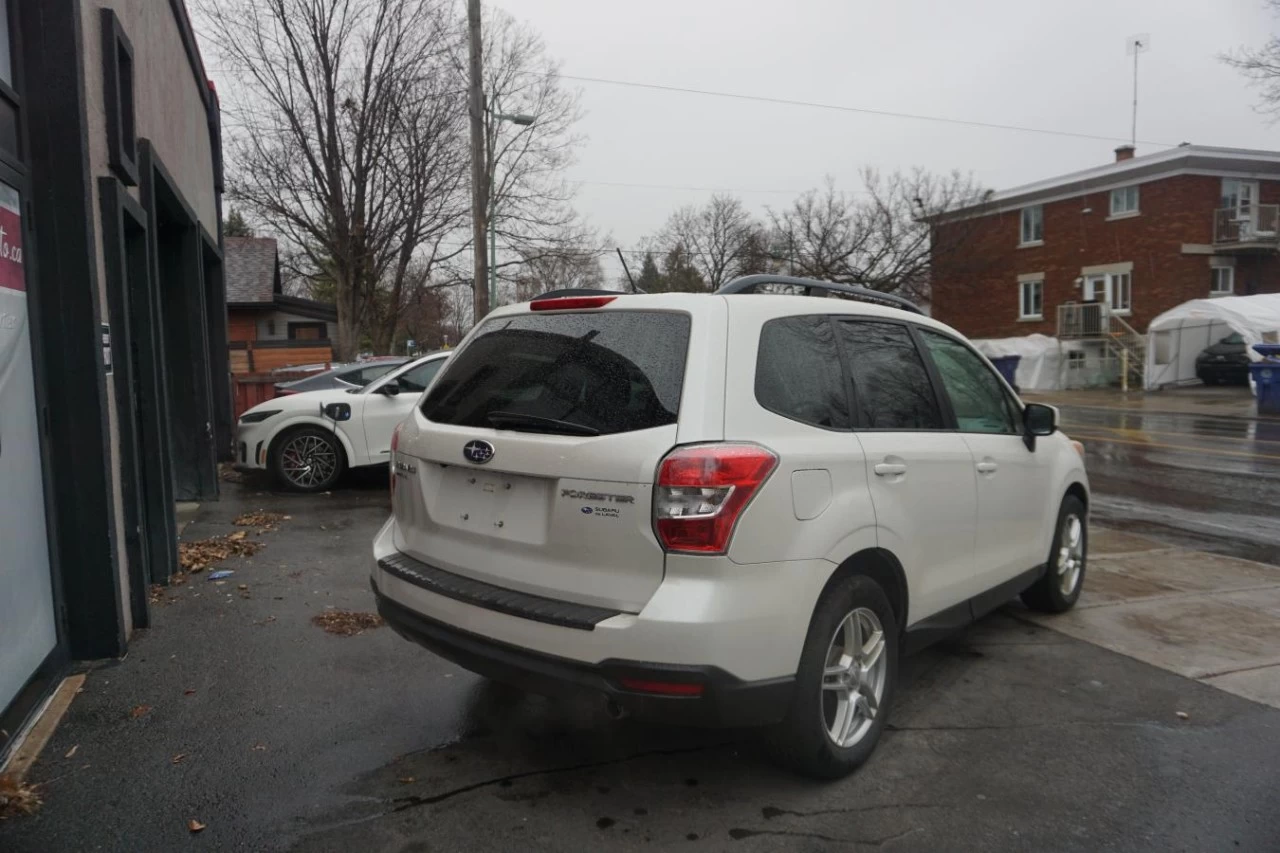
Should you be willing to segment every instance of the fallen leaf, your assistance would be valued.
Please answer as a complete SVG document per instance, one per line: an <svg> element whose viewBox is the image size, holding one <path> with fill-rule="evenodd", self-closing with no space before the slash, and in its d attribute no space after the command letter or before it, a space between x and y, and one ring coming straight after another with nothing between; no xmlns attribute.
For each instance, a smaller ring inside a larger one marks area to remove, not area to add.
<svg viewBox="0 0 1280 853"><path fill-rule="evenodd" d="M174 755L171 759L171 763L175 765L180 764L187 758L187 754L183 753L179 753Z"/></svg>
<svg viewBox="0 0 1280 853"><path fill-rule="evenodd" d="M190 833L198 833L206 828L207 825L193 818L187 822L187 827Z"/></svg>
<svg viewBox="0 0 1280 853"><path fill-rule="evenodd" d="M143 704L134 707L130 710L129 715L130 718L135 720L149 713L153 709L148 705Z"/></svg>
<svg viewBox="0 0 1280 853"><path fill-rule="evenodd" d="M238 526L259 528L259 533L272 531L276 529L280 521L290 518L280 513L261 510L254 512L241 514L232 523Z"/></svg>
<svg viewBox="0 0 1280 853"><path fill-rule="evenodd" d="M258 541L248 540L246 531L238 531L226 536L218 536L179 544L179 564L183 570L194 573L201 571L212 565L234 556L243 557L252 557L264 544Z"/></svg>
<svg viewBox="0 0 1280 853"><path fill-rule="evenodd" d="M184 695L187 696L193 695L197 692L196 691L195 689L188 689L184 690Z"/></svg>
<svg viewBox="0 0 1280 853"><path fill-rule="evenodd" d="M73 757L77 753L78 749L78 744L72 747L64 754L64 758L69 759Z"/></svg>
<svg viewBox="0 0 1280 853"><path fill-rule="evenodd" d="M383 624L381 617L374 613L348 611L333 609L314 616L311 621L317 626L330 633L346 637L357 635L366 630L377 628Z"/></svg>
<svg viewBox="0 0 1280 853"><path fill-rule="evenodd" d="M266 744L258 743L251 748L255 751L265 751L267 748Z"/></svg>
<svg viewBox="0 0 1280 853"><path fill-rule="evenodd" d="M416 781L415 777L410 776L408 777L404 777L397 780L402 784L412 784Z"/></svg>
<svg viewBox="0 0 1280 853"><path fill-rule="evenodd" d="M1189 715L1187 712L1178 710L1180 711L1175 711L1175 715L1181 720L1185 720L1189 719Z"/></svg>
<svg viewBox="0 0 1280 853"><path fill-rule="evenodd" d="M14 776L10 774L0 774L0 821L13 817L31 814L38 810L42 803L42 799L38 793L39 786L22 783Z"/></svg>

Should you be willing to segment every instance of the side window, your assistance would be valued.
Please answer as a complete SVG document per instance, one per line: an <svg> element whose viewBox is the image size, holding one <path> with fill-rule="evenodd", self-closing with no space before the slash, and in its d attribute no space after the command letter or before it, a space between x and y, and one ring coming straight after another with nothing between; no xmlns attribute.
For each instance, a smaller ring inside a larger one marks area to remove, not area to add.
<svg viewBox="0 0 1280 853"><path fill-rule="evenodd" d="M403 392L419 393L424 391L444 363L445 359L436 359L413 368L398 377L397 382Z"/></svg>
<svg viewBox="0 0 1280 853"><path fill-rule="evenodd" d="M811 425L832 429L848 429L851 425L848 397L844 383L839 353L829 317L820 315L776 319L767 322L761 329L755 379L755 396L761 406L779 415Z"/></svg>
<svg viewBox="0 0 1280 853"><path fill-rule="evenodd" d="M840 321L838 325L851 368L858 402L862 412L862 424L865 428L883 430L941 430L945 428L933 387L922 359L907 328L901 324L866 321Z"/></svg>
<svg viewBox="0 0 1280 853"><path fill-rule="evenodd" d="M1011 403L999 379L977 354L961 343L943 335L921 329L921 335L935 363L943 385L951 401L959 430L963 432L1005 434L1017 434L1018 430Z"/></svg>

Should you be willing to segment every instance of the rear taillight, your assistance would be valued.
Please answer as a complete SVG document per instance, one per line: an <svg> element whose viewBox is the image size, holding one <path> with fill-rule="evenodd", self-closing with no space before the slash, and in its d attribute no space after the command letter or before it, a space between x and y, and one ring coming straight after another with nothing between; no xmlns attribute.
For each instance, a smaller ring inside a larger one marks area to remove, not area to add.
<svg viewBox="0 0 1280 853"><path fill-rule="evenodd" d="M400 435L403 427L403 421L395 426L392 433L390 446L389 463L390 493L393 498L395 493L396 485L396 466L397 462L396 457Z"/></svg>
<svg viewBox="0 0 1280 853"><path fill-rule="evenodd" d="M777 456L771 451L759 445L720 443L678 448L665 457L659 467L654 500L655 531L666 551L712 554L725 553L738 518L760 487L777 465Z"/></svg>

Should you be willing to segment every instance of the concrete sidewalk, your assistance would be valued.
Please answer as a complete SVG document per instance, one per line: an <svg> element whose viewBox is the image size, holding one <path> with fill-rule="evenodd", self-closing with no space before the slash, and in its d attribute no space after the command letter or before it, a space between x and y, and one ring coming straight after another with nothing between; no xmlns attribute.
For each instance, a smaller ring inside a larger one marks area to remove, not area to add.
<svg viewBox="0 0 1280 853"><path fill-rule="evenodd" d="M1143 414L1182 414L1262 420L1280 420L1280 415L1258 414L1255 400L1247 388L1192 386L1158 391L1132 391L1125 393L1115 389L1092 389L1037 392L1028 391L1021 394L1026 401L1066 407L1120 410Z"/></svg>
<svg viewBox="0 0 1280 853"><path fill-rule="evenodd" d="M1249 699L1280 709L1280 567L1215 554L1170 547L1147 537L1095 528L1085 586L1080 602L1072 612L1052 617L1025 612L1025 618L1066 634Z"/></svg>

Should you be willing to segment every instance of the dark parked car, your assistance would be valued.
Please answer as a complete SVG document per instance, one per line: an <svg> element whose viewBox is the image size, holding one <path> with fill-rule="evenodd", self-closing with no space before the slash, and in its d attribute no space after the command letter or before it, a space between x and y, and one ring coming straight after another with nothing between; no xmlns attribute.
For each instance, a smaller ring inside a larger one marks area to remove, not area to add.
<svg viewBox="0 0 1280 853"><path fill-rule="evenodd" d="M1245 341L1239 333L1233 333L1203 350L1196 358L1196 376L1206 385L1230 384L1235 385L1244 385L1248 383L1250 361Z"/></svg>
<svg viewBox="0 0 1280 853"><path fill-rule="evenodd" d="M338 366L313 376L288 382L276 383L275 388L277 396L327 389L353 389L362 387L408 361L410 359L398 357L383 357L375 359Z"/></svg>

